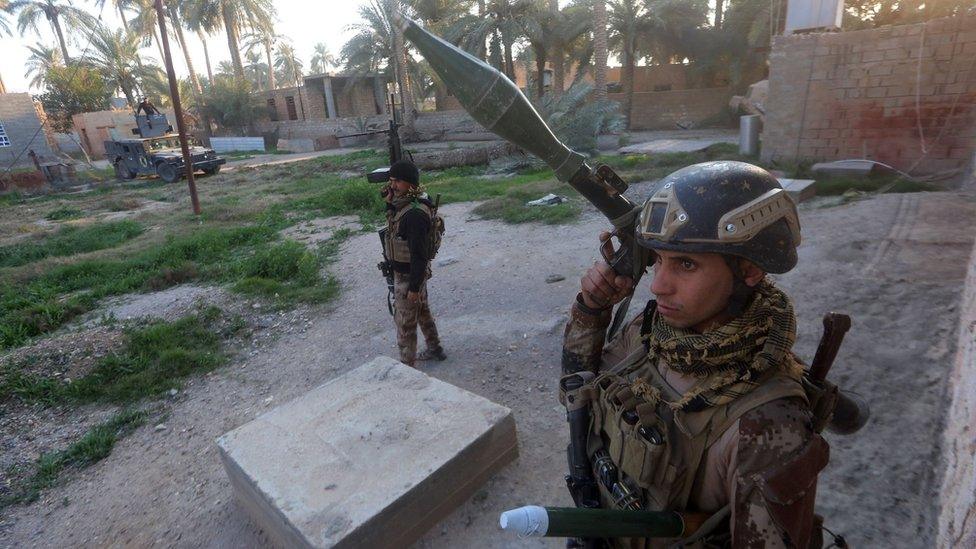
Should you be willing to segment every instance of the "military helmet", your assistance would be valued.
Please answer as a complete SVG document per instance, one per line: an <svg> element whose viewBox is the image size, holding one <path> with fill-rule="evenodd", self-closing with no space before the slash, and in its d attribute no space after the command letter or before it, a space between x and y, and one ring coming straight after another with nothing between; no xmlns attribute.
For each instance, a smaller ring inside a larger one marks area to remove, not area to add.
<svg viewBox="0 0 976 549"><path fill-rule="evenodd" d="M694 165L675 171L659 182L654 192L644 205L636 232L636 239L641 245L650 249L733 255L747 259L768 273L786 273L797 263L796 247L800 244L800 227L795 203L774 177L763 169L747 163L731 161L713 161Z"/></svg>

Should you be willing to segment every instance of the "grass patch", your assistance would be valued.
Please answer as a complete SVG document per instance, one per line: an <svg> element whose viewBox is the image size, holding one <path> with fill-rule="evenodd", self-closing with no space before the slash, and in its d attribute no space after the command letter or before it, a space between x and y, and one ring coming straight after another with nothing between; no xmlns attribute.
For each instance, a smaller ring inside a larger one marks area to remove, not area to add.
<svg viewBox="0 0 976 549"><path fill-rule="evenodd" d="M480 204L473 209L473 213L484 218L501 220L508 223L540 222L548 224L558 224L572 222L578 218L581 210L578 200L574 198L579 196L572 188L562 183L554 181L541 181L507 189L503 196L491 199ZM550 193L574 196L570 201L550 206L525 206L526 202L542 197Z"/></svg>
<svg viewBox="0 0 976 549"><path fill-rule="evenodd" d="M85 215L83 211L79 209L66 206L64 207L60 207L48 213L44 218L50 221L57 221L81 218Z"/></svg>
<svg viewBox="0 0 976 549"><path fill-rule="evenodd" d="M0 247L0 267L15 267L49 257L62 257L114 247L141 234L144 230L137 222L127 220L123 221L96 224L85 227L66 227L38 242L28 242L8 245Z"/></svg>
<svg viewBox="0 0 976 549"><path fill-rule="evenodd" d="M116 442L133 431L145 422L148 414L144 411L126 410L115 415L109 420L90 429L77 441L65 449L44 454L38 459L33 474L11 489L10 493L0 498L0 509L12 504L33 502L38 498L41 491L55 485L67 469L80 469L99 461L110 454Z"/></svg>
<svg viewBox="0 0 976 549"><path fill-rule="evenodd" d="M22 373L16 366L10 365L5 369L0 387L0 398L15 397L27 402L51 405L70 403L108 402L121 404L130 403L180 386L181 380L192 373L211 370L221 364L224 358L220 351L221 334L212 328L221 315L217 308L209 308L198 314L190 315L172 322L156 321L144 326L126 330L125 341L122 348L98 361L92 371L79 379L66 383L60 379Z"/></svg>
<svg viewBox="0 0 976 549"><path fill-rule="evenodd" d="M242 278L231 287L236 292L273 299L284 305L300 301L314 303L325 302L335 297L339 291L338 281L330 275L323 281L319 273L320 268L326 257L322 254L317 255L307 250L304 245L293 241L287 241L261 250L241 262L239 267ZM344 232L343 238L349 234Z"/></svg>

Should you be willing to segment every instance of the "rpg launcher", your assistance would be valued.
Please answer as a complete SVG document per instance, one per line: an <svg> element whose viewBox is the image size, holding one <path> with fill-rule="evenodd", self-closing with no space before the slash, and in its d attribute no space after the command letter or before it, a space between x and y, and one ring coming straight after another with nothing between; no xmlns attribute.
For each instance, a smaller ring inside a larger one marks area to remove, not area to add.
<svg viewBox="0 0 976 549"><path fill-rule="evenodd" d="M646 255L634 240L635 223L641 207L622 195L628 186L609 166L601 165L595 169L588 165L583 155L571 150L558 139L516 85L500 72L486 63L427 31L412 20L401 15L396 19L406 37L415 45L451 92L470 115L485 128L541 159L553 169L557 178L569 184L610 220L620 245L615 252L610 245L600 249L616 273L636 279L643 273Z"/></svg>

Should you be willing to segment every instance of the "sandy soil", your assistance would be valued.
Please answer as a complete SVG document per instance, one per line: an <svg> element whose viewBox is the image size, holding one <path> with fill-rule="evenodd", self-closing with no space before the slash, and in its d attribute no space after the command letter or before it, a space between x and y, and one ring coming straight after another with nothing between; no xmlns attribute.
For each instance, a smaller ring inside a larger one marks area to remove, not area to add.
<svg viewBox="0 0 976 549"><path fill-rule="evenodd" d="M832 460L821 480L818 505L830 528L844 534L856 547L929 546L934 544L942 421L947 407L946 382L955 337L956 305L972 240L976 203L971 196L954 193L886 195L830 208L807 203L801 208L804 236L799 269L777 279L795 298L800 330L797 351L809 360L820 337L820 316L831 309L850 313L855 321L831 378L870 399L874 417L862 432L847 438L831 436ZM345 287L339 301L325 308L300 311L266 327L264 343L239 353L232 364L194 381L170 399L166 430L145 426L116 445L112 455L44 494L36 504L8 509L0 524L0 546L96 546L253 547L267 543L236 503L213 444L217 436L378 355L395 356L394 332L385 305L385 284L376 271L375 235L365 234L348 240L334 269ZM596 213L588 210L581 222L570 226L510 225L471 218L472 203L444 206L448 232L439 259L454 258L458 261L436 269L429 294L450 359L422 366L427 373L514 409L522 454L418 543L421 548L562 546L561 541L527 541L503 535L496 526L499 511L527 503L570 505L562 480L567 428L553 389L558 375L561 330L580 275L596 256L596 235L607 223ZM150 309L132 304L152 297L114 305L122 315ZM635 200L648 191L647 184L632 187ZM566 277L562 282L546 283L553 273ZM187 300L187 292L173 291L173 299ZM638 299L647 299L647 282L643 282Z"/></svg>

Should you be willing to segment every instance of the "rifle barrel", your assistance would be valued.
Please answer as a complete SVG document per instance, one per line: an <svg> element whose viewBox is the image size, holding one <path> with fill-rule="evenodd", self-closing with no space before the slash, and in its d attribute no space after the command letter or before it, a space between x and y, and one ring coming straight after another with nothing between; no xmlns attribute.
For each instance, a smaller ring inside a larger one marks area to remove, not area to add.
<svg viewBox="0 0 976 549"><path fill-rule="evenodd" d="M566 537L587 538L675 538L687 536L700 526L705 516L701 514L685 514L673 511L635 511L554 507L526 506L503 512L500 517L500 525L502 529L514 532L522 536Z"/></svg>

